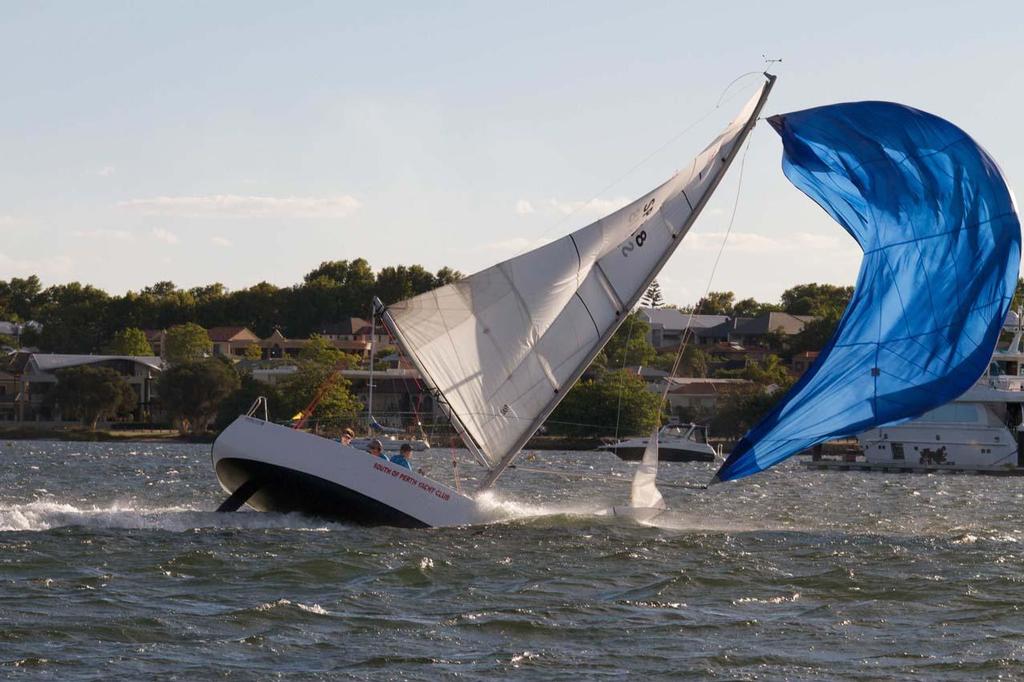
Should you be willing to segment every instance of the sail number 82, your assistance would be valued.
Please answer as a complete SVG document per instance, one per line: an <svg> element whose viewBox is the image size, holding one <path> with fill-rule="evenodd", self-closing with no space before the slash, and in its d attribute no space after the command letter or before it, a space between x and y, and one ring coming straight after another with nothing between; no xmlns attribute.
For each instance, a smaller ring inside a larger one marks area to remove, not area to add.
<svg viewBox="0 0 1024 682"><path fill-rule="evenodd" d="M646 231L644 230L639 230L632 240L624 244L621 248L622 255L626 257L635 249L643 246L647 238Z"/></svg>

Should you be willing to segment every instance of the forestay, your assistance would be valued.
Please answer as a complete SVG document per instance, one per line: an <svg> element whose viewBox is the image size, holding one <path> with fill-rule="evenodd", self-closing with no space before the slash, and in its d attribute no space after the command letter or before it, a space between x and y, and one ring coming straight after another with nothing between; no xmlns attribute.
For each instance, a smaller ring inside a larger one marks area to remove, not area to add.
<svg viewBox="0 0 1024 682"><path fill-rule="evenodd" d="M1021 236L1014 200L996 164L967 134L947 121L910 107L884 102L861 102L821 107L768 119L782 137L784 148L783 170L792 183L817 202L852 235L865 253L853 296L834 334L811 368L767 416L742 438L716 476L714 481L740 478L761 471L795 453L828 439L856 434L879 425L914 418L957 397L976 381L988 364L1013 295L1019 271Z"/></svg>
<svg viewBox="0 0 1024 682"><path fill-rule="evenodd" d="M679 244L726 171L755 122L775 79L770 75L740 114L688 167L657 188L623 208L594 223L546 245L425 294L390 306L382 317L425 378L432 385L467 444L492 471L483 485L489 485L536 431L610 337Z"/></svg>

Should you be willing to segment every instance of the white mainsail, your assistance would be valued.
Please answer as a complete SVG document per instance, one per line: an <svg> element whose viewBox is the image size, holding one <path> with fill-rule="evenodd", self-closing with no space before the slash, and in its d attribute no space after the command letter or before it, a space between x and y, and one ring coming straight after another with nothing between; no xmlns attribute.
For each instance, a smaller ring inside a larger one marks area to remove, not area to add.
<svg viewBox="0 0 1024 682"><path fill-rule="evenodd" d="M631 508L649 508L664 509L666 505L663 498L656 486L659 458L659 431L656 427L650 438L631 485Z"/></svg>
<svg viewBox="0 0 1024 682"><path fill-rule="evenodd" d="M636 201L594 223L553 242L425 294L389 306L381 316L436 394L469 448L491 471L482 486L490 485L546 419L625 318L682 240L730 165L764 105L776 77L766 74L766 81L734 121L684 170Z"/></svg>

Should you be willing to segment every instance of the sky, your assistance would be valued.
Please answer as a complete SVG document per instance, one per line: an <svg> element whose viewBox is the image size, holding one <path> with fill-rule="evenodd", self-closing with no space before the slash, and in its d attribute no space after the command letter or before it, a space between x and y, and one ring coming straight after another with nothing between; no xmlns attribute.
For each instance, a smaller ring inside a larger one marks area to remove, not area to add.
<svg viewBox="0 0 1024 682"><path fill-rule="evenodd" d="M1018 2L898 2L822 3L546 2L175 2L4 2L0 34L0 279L38 274L46 285L78 280L117 294L168 279L185 288L219 281L235 290L263 281L290 286L324 260L366 258L374 268L411 263L472 273L584 225L660 184L706 146L757 88L767 55L779 79L764 112L769 115L838 102L869 99L899 101L947 118L971 134L998 161L1018 198L1024 191L1024 135L1021 131L1024 12ZM853 284L861 257L852 239L781 175L779 137L763 122L754 129L742 171L738 160L659 279L668 303L694 303L708 288L773 302L789 286L810 281ZM712 265L732 219L732 233L712 278Z"/></svg>

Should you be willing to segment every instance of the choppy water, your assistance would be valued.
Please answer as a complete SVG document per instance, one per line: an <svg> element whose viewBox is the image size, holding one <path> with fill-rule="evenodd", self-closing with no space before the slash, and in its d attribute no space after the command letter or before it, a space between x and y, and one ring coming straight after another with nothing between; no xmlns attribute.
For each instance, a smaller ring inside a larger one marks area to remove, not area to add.
<svg viewBox="0 0 1024 682"><path fill-rule="evenodd" d="M559 680L641 678L1011 678L1024 675L1024 538L1021 507L1024 479L811 472L790 464L752 480L704 492L666 486L662 490L674 511L650 526L596 514L627 497L631 465L596 453L543 453L525 466L583 473L590 479L582 482L518 471L505 477L500 495L490 500L507 520L485 527L420 530L350 527L295 515L210 513L224 497L212 474L207 446L0 442L0 675L57 679L164 678L302 678L406 679L483 678ZM707 480L711 464L666 464L660 478L667 485ZM446 481L445 453L430 454L435 475Z"/></svg>

